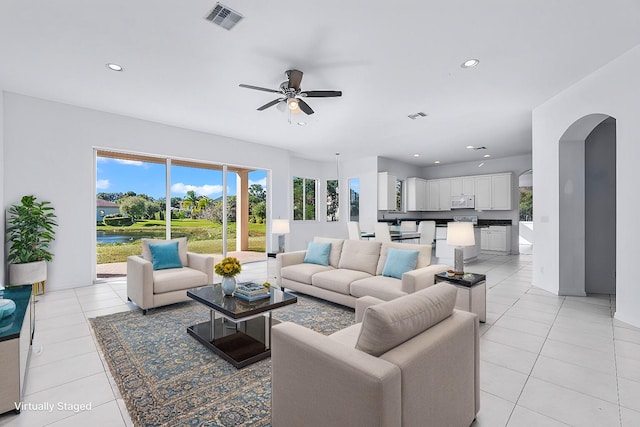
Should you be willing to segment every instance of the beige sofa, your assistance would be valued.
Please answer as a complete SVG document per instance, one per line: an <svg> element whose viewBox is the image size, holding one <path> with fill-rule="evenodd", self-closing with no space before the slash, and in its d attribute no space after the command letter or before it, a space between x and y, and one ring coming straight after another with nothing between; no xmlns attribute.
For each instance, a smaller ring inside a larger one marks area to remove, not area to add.
<svg viewBox="0 0 640 427"><path fill-rule="evenodd" d="M383 243L365 240L349 240L315 237L313 242L332 243L328 266L304 263L306 251L297 251L278 254L276 258L277 270L277 283L280 287L307 294L353 308L358 297L371 296L387 301L433 285L435 274L447 270L449 266L441 264L431 265L431 245L423 245L399 243ZM416 268L403 274L401 279L382 276L389 248L419 251Z"/></svg>
<svg viewBox="0 0 640 427"><path fill-rule="evenodd" d="M189 300L186 294L186 289L212 284L214 277L214 260L213 256L187 252L187 245L186 238L178 238L171 241L178 241L178 251L183 267L158 270L154 270L148 243L159 242L165 242L164 240L142 239L142 256L129 256L127 260L127 295L129 300L134 302L146 314L148 309Z"/></svg>
<svg viewBox="0 0 640 427"><path fill-rule="evenodd" d="M370 297L360 298L356 305L356 321L361 322L328 336L323 335L288 321L272 327L272 423L274 427L314 426L387 427L465 427L471 425L480 408L479 371L479 326L476 314L454 310L457 289L450 284L440 283L429 288L386 302Z"/></svg>

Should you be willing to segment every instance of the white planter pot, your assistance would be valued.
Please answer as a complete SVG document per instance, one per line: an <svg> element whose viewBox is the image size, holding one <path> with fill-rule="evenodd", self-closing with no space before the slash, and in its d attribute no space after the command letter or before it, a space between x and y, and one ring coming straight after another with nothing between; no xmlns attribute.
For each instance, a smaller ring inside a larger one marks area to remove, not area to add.
<svg viewBox="0 0 640 427"><path fill-rule="evenodd" d="M11 285L18 285L31 284L43 282L47 279L47 268L46 261L36 261L36 262L17 264L9 263L9 279L8 283Z"/></svg>

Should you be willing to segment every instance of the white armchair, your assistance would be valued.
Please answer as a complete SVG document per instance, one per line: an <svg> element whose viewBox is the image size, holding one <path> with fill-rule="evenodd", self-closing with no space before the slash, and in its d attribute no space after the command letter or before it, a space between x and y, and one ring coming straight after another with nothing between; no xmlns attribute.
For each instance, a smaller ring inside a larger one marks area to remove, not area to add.
<svg viewBox="0 0 640 427"><path fill-rule="evenodd" d="M142 256L129 256L127 260L127 298L136 304L146 314L148 309L189 300L186 294L187 289L213 284L214 274L214 256L186 252L186 238L172 239L178 242L178 249L182 264L182 268L173 268L154 270L149 249L149 243L153 243L154 239L142 239L143 247ZM166 242L161 239L157 242Z"/></svg>

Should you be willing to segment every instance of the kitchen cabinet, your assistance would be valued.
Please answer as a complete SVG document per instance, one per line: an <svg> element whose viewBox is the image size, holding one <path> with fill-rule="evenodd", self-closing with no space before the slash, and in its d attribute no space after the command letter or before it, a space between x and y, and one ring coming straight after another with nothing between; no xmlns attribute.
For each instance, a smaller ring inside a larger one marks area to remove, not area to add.
<svg viewBox="0 0 640 427"><path fill-rule="evenodd" d="M397 177L387 172L378 172L378 210L395 211L396 209L396 185Z"/></svg>
<svg viewBox="0 0 640 427"><path fill-rule="evenodd" d="M498 252L506 254L511 254L511 226L490 226L481 230L481 251L488 252Z"/></svg>
<svg viewBox="0 0 640 427"><path fill-rule="evenodd" d="M451 179L443 179L438 181L439 193L439 211L446 211L451 210L450 206L451 206Z"/></svg>
<svg viewBox="0 0 640 427"><path fill-rule="evenodd" d="M406 179L406 189L407 193L406 207L407 211L423 211L428 210L428 197L427 180L420 178L411 177Z"/></svg>
<svg viewBox="0 0 640 427"><path fill-rule="evenodd" d="M432 211L436 211L440 210L439 184L438 180L428 180L427 183L427 209L425 210Z"/></svg>
<svg viewBox="0 0 640 427"><path fill-rule="evenodd" d="M512 173L504 173L502 174L484 175L475 177L475 209L480 211L483 210L511 210L511 183Z"/></svg>
<svg viewBox="0 0 640 427"><path fill-rule="evenodd" d="M424 210L429 211L445 211L450 210L451 186L451 179L440 179L438 180L430 180L426 181L427 187L427 202Z"/></svg>
<svg viewBox="0 0 640 427"><path fill-rule="evenodd" d="M450 192L451 196L468 195L475 195L475 177L458 177L456 178L450 178L450 185L451 187Z"/></svg>

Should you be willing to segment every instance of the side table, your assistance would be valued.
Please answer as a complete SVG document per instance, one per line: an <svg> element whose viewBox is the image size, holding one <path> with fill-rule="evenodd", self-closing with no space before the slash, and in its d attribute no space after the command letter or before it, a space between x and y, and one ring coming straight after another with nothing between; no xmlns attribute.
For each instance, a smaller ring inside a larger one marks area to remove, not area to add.
<svg viewBox="0 0 640 427"><path fill-rule="evenodd" d="M481 323L486 322L486 275L471 273L467 273L464 275L456 275L452 277L447 276L446 272L442 272L434 275L435 283L442 282L447 282L457 287L458 289L456 303L456 308L477 314Z"/></svg>

